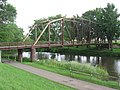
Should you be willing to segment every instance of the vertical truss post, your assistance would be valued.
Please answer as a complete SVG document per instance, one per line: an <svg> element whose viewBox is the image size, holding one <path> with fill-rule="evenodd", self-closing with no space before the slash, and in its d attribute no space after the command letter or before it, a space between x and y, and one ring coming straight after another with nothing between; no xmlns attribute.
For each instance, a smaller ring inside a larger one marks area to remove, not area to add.
<svg viewBox="0 0 120 90"><path fill-rule="evenodd" d="M61 30L62 36L61 34L62 42L62 46L64 46L64 19L62 19L61 22Z"/></svg>
<svg viewBox="0 0 120 90"><path fill-rule="evenodd" d="M37 39L37 28L35 28L35 42Z"/></svg>
<svg viewBox="0 0 120 90"><path fill-rule="evenodd" d="M89 20L89 46L91 42L91 34L90 36L91 32L91 22Z"/></svg>
<svg viewBox="0 0 120 90"><path fill-rule="evenodd" d="M83 40L84 36L83 38L83 20L81 20L81 39L82 45L84 41Z"/></svg>
<svg viewBox="0 0 120 90"><path fill-rule="evenodd" d="M48 33L49 37L48 35L49 42L48 40L48 45L50 48L50 32L51 24L49 24Z"/></svg>

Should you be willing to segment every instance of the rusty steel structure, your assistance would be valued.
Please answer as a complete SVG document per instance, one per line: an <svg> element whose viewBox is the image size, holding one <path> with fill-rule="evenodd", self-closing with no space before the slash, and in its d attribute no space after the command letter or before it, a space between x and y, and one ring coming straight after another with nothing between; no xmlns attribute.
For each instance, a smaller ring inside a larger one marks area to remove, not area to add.
<svg viewBox="0 0 120 90"><path fill-rule="evenodd" d="M83 18L60 18L52 20L47 20L39 23L35 23L31 28L29 32L26 36L24 40L25 43L26 40L33 31L35 34L34 38L35 37L34 41L35 40L32 46L33 47L37 47L35 46L39 44L38 43L43 41L45 44L45 42L48 43L48 47L51 47L54 43L57 46L67 46L67 45L69 46L85 44L97 44L102 43L104 42L96 38L97 37L95 33L95 28L97 24L97 23L94 22Z"/></svg>
<svg viewBox="0 0 120 90"><path fill-rule="evenodd" d="M98 39L96 35L96 30L97 23L83 18L67 18L63 17L63 18L54 19L50 20L46 20L41 22L36 23L30 28L29 33L28 33L23 41L24 42L6 42L0 43L0 50L5 50L18 49L18 58L21 62L22 53L22 49L28 48L31 49L31 60L35 59L35 49L38 48L46 48L55 47L72 46L89 45L95 45L104 44L108 43L103 40ZM32 42L27 42L27 38L30 37L31 35L34 39L34 41Z"/></svg>

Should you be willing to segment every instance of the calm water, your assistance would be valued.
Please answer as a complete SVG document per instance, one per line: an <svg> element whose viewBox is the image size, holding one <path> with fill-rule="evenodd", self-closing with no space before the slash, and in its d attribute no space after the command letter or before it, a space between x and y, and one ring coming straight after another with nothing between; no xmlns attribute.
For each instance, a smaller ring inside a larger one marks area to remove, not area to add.
<svg viewBox="0 0 120 90"><path fill-rule="evenodd" d="M36 53L37 58L40 59L55 59L59 61L67 60L68 61L77 61L81 63L89 63L94 66L101 66L105 68L109 73L111 76L114 76L116 72L116 76L118 74L120 74L120 58L111 57L113 58L109 57L102 57L90 56L86 56L74 55L66 54L68 55L64 54L55 53L45 52L40 52ZM23 55L23 57L27 57L30 58L30 53L28 52L24 52Z"/></svg>

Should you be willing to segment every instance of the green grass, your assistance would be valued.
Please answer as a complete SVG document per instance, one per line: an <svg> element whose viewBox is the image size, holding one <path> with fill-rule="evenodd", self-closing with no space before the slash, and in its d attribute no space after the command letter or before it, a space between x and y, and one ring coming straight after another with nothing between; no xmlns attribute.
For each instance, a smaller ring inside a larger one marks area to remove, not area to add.
<svg viewBox="0 0 120 90"><path fill-rule="evenodd" d="M58 48L60 47L56 48L52 48L46 49L48 48L44 49L38 49L38 52L46 51L49 52L54 52L64 54L68 54L69 51L69 54L79 55L88 56L105 56L116 57L120 57L120 48L114 48L113 51L109 50L106 48L99 48L99 49L95 47L97 46L93 45L90 45L90 48L88 48L84 45L82 46L77 46L79 47L75 46L71 47L66 47L60 48L62 47Z"/></svg>
<svg viewBox="0 0 120 90"><path fill-rule="evenodd" d="M120 88L120 87L118 87L118 82L112 81L108 81L101 79L100 79L93 77L92 78L89 76L85 75L85 73L84 72L80 74L71 73L70 70L66 69L62 67L60 68L59 66L55 65L54 66L54 62L52 65L43 64L43 63L36 62L30 63L32 62L24 62L25 64L33 66L39 68L50 71L56 73L63 75L68 76L82 80L90 82L101 85L109 87L114 88Z"/></svg>
<svg viewBox="0 0 120 90"><path fill-rule="evenodd" d="M0 63L0 90L73 90L72 88L65 86L49 80L36 75L30 73L19 69L13 67L9 65Z"/></svg>
<svg viewBox="0 0 120 90"><path fill-rule="evenodd" d="M34 63L38 64L52 67L57 68L59 68L65 70L71 70L69 69L76 71L77 72L81 71L83 73L88 73L86 74L95 73L97 74L92 75L97 78L97 76L98 78L100 74L101 75L101 79L107 79L105 76L108 76L108 72L102 68L98 67L91 66L90 64L85 64L79 63L75 61L69 61L71 62L65 61L60 61L62 62L55 60L40 60L38 63L38 61ZM102 76L103 74L104 76Z"/></svg>

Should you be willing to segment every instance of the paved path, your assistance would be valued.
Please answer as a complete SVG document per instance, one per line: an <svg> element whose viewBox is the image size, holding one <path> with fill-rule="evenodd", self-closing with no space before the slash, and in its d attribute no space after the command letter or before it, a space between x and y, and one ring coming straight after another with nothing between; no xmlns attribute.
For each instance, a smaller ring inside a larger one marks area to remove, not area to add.
<svg viewBox="0 0 120 90"><path fill-rule="evenodd" d="M41 76L50 80L63 84L67 86L69 86L77 89L78 90L117 90L115 89L114 89L98 85L83 81L79 80L69 77L61 75L54 73L44 70L40 69L27 65L22 64L17 62L5 62L8 64L20 69L30 72L39 76Z"/></svg>

